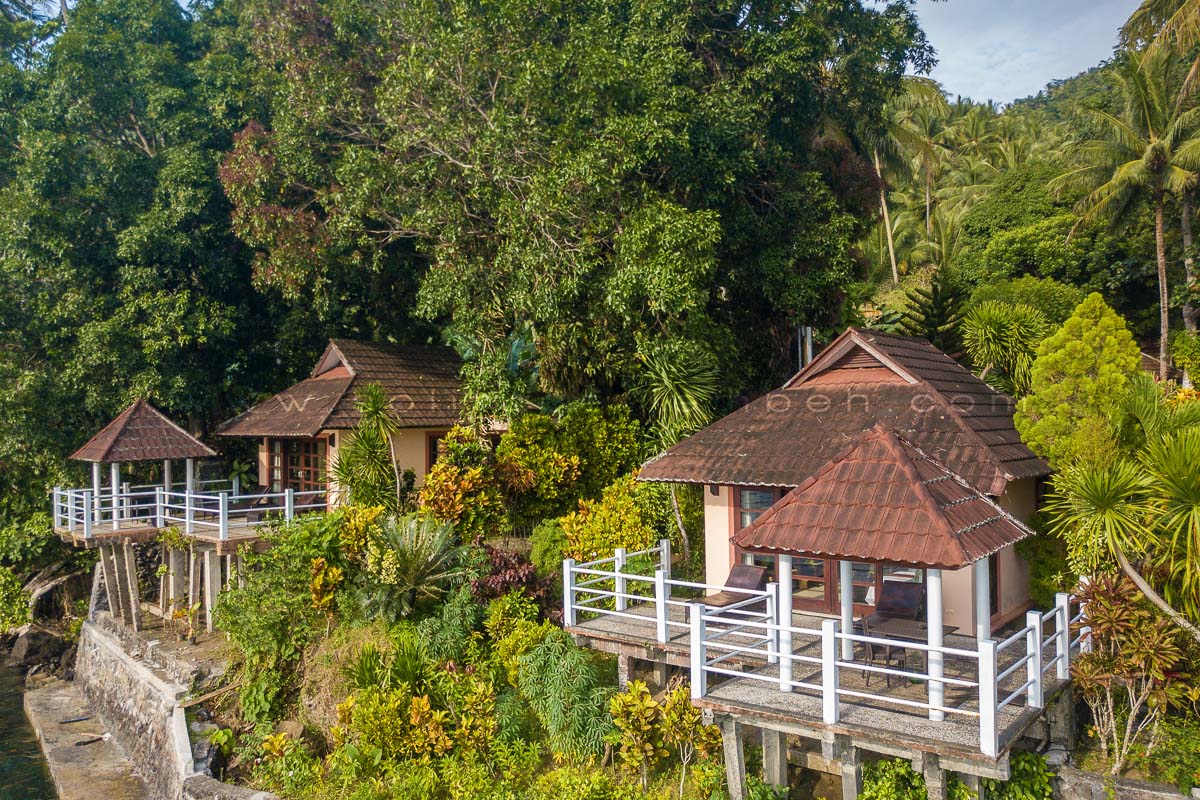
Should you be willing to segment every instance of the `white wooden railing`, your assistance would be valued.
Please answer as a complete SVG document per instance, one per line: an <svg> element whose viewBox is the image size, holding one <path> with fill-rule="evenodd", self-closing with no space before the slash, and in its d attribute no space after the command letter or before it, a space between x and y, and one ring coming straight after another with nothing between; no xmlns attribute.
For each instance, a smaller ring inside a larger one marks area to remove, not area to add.
<svg viewBox="0 0 1200 800"><path fill-rule="evenodd" d="M124 485L115 493L103 490L98 495L91 489L73 489L55 488L52 493L52 508L54 527L90 538L99 532L151 527L160 529L176 526L186 535L205 535L222 540L241 534L272 519L293 520L297 515L328 508L326 490L298 491L290 489L283 492L245 495L229 492L169 490L162 486L134 487Z"/></svg>
<svg viewBox="0 0 1200 800"><path fill-rule="evenodd" d="M800 627L780 617L779 609L788 608L782 585L770 584L763 591L729 590L746 595L744 600L722 607L704 604L703 595L727 588L670 579L670 545L665 541L650 550L579 564L570 559L564 560L564 622L572 628L586 618L617 617L655 623L655 637L660 644L671 640L678 628L686 628L693 699L705 697L711 677L768 683L785 692L801 691L820 695L824 723L836 724L843 700L924 710L936 722L950 715L978 720L980 752L994 758L999 752L998 712L1019 701L1027 708L1044 708L1046 679L1069 680L1072 655L1089 647L1083 608L1072 614L1076 601L1067 594L1058 593L1053 610L1027 612L1024 626L1000 641L955 637L965 643L958 647L844 631L838 619L820 619L820 627ZM902 687L916 681L927 686L926 700L842 685L841 676L845 670L900 679ZM866 646L922 652L924 669L894 668L865 658ZM653 576L633 571L629 563L634 556L658 556ZM969 667L951 676L929 666L949 659ZM968 692L962 703L946 703L945 687ZM755 669L754 664L778 665L778 670ZM687 611L679 616L670 612L681 607ZM797 680L797 667L806 668Z"/></svg>

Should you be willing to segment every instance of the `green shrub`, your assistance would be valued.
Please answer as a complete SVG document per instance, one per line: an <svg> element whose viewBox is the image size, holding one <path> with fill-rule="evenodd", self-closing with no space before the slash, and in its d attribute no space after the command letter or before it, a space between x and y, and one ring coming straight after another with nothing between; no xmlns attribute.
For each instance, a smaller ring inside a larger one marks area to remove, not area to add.
<svg viewBox="0 0 1200 800"><path fill-rule="evenodd" d="M566 545L566 536L559 519L547 519L536 525L530 538L531 550L530 558L537 570L539 575L546 577L555 576L560 572L563 556L563 550Z"/></svg>
<svg viewBox="0 0 1200 800"><path fill-rule="evenodd" d="M986 796L992 800L1052 800L1053 796L1052 775L1043 756L1025 752L1013 752L1010 758L1010 780L1002 782L983 778L982 783Z"/></svg>
<svg viewBox="0 0 1200 800"><path fill-rule="evenodd" d="M1036 309L1053 325L1062 325L1084 298L1083 291L1076 286L1052 279L1026 275L1019 278L986 283L975 289L968 304L975 307L989 301L996 301L1014 305L1026 305Z"/></svg>
<svg viewBox="0 0 1200 800"><path fill-rule="evenodd" d="M1200 785L1200 719L1193 715L1171 715L1163 718L1159 732L1161 743L1152 750L1148 758L1143 747L1131 760L1141 773L1157 780L1174 784L1186 795L1195 787Z"/></svg>
<svg viewBox="0 0 1200 800"><path fill-rule="evenodd" d="M555 628L519 660L519 688L545 728L550 748L555 752L578 758L585 758L598 755L611 728L607 705L613 690L603 680L596 654L578 647L566 632Z"/></svg>
<svg viewBox="0 0 1200 800"><path fill-rule="evenodd" d="M561 522L567 542L564 555L583 561L610 556L616 548L623 547L630 551L648 550L655 543L655 531L643 509L636 500L637 485L633 475L627 475L605 489L598 501L581 501L579 510L562 518Z"/></svg>
<svg viewBox="0 0 1200 800"><path fill-rule="evenodd" d="M925 778L913 769L910 763L901 759L887 759L863 765L863 791L860 795L860 800L925 800L928 796ZM975 796L958 780L949 775L947 787L950 800L969 800Z"/></svg>
<svg viewBox="0 0 1200 800"><path fill-rule="evenodd" d="M19 579L9 569L0 567L0 633L13 628L18 627L30 621L31 615L29 604L29 594L25 592Z"/></svg>
<svg viewBox="0 0 1200 800"><path fill-rule="evenodd" d="M364 615L369 619L381 619L391 622L413 615L419 608L431 605L464 580L467 549L456 544L452 526L426 515L412 514L384 520L366 546L364 562L365 566L358 585L358 595Z"/></svg>
<svg viewBox="0 0 1200 800"><path fill-rule="evenodd" d="M453 662L473 662L475 658L474 652L480 648L480 638L478 634L483 614L482 608L475 600L470 588L465 585L452 592L441 606L437 615L428 617L417 623L417 628L424 643L426 652L431 660L438 663Z"/></svg>
<svg viewBox="0 0 1200 800"><path fill-rule="evenodd" d="M1029 567L1029 585L1030 595L1035 607L1045 610L1053 607L1058 592L1068 591L1078 582L1068 564L1066 543L1062 538L1043 532L1043 527L1039 523L1040 515L1036 515L1029 523L1039 534L1022 540L1016 544L1016 550Z"/></svg>
<svg viewBox="0 0 1200 800"><path fill-rule="evenodd" d="M607 773L595 770L582 768L561 768L545 774L536 781L530 797L541 800L638 800L642 797L642 793L632 787L622 785Z"/></svg>
<svg viewBox="0 0 1200 800"><path fill-rule="evenodd" d="M51 516L47 513L39 512L19 521L0 527L0 567L7 567L18 575L30 574L58 559L72 556L73 552L53 533Z"/></svg>

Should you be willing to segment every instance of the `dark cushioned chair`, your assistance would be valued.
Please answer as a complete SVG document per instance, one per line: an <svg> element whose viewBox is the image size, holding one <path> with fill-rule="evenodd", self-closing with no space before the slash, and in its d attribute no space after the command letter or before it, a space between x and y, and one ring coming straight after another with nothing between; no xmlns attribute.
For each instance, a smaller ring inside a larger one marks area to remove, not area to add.
<svg viewBox="0 0 1200 800"><path fill-rule="evenodd" d="M703 598L705 605L712 607L725 607L748 599L753 596L744 592L749 591L760 591L765 590L768 580L768 568L752 565L738 564L732 568L726 581L723 590L717 593Z"/></svg>

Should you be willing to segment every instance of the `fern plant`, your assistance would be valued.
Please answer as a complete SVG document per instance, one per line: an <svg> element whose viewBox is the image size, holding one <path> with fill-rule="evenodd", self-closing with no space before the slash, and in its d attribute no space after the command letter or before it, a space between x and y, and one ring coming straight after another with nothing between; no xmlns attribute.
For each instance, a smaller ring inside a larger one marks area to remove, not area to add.
<svg viewBox="0 0 1200 800"><path fill-rule="evenodd" d="M549 745L553 751L580 760L595 756L601 752L612 725L607 709L613 689L604 685L594 655L576 645L565 631L556 628L520 659L518 687L546 729Z"/></svg>

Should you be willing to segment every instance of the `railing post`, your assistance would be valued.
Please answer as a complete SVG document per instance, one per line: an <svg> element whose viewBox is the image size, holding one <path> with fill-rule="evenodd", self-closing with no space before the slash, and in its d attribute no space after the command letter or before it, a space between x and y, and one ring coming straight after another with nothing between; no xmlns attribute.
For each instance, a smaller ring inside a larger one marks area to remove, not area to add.
<svg viewBox="0 0 1200 800"><path fill-rule="evenodd" d="M295 508L295 490L289 487L285 492L285 520L290 521L294 518Z"/></svg>
<svg viewBox="0 0 1200 800"><path fill-rule="evenodd" d="M627 608L626 594L627 590L627 582L624 572L626 564L626 554L627 552L625 548L615 548L614 571L617 576L614 583L615 593L615 610L624 612Z"/></svg>
<svg viewBox="0 0 1200 800"><path fill-rule="evenodd" d="M219 516L219 540L227 540L229 536L229 495L226 491L218 494L219 502L218 508Z"/></svg>
<svg viewBox="0 0 1200 800"><path fill-rule="evenodd" d="M1026 641L1027 655L1031 656L1027 663L1027 680L1030 684L1027 692L1026 705L1031 708L1044 708L1043 687L1043 671L1042 626L1041 613L1036 610L1027 611L1026 620Z"/></svg>
<svg viewBox="0 0 1200 800"><path fill-rule="evenodd" d="M231 480L232 495L236 496L240 496L241 492L240 481L240 476L234 476Z"/></svg>
<svg viewBox="0 0 1200 800"><path fill-rule="evenodd" d="M122 503L123 519L132 519L132 501L130 495L130 485L127 481L122 483L122 495L123 493Z"/></svg>
<svg viewBox="0 0 1200 800"><path fill-rule="evenodd" d="M52 507L53 527L58 528L63 527L61 523L61 489L57 486L52 489Z"/></svg>
<svg viewBox="0 0 1200 800"><path fill-rule="evenodd" d="M778 625L779 621L778 606L778 584L770 581L765 588L767 593L765 598L766 612L766 628L765 632L767 641L767 664L778 664Z"/></svg>
<svg viewBox="0 0 1200 800"><path fill-rule="evenodd" d="M165 528L165 518L164 497L165 491L162 486L155 486L155 515L156 527L160 529Z"/></svg>
<svg viewBox="0 0 1200 800"><path fill-rule="evenodd" d="M189 535L193 534L193 495L190 486L185 489L184 495L185 497L185 533Z"/></svg>
<svg viewBox="0 0 1200 800"><path fill-rule="evenodd" d="M790 579L787 583L781 582L776 585L776 591L779 597L776 604L779 626L778 630L779 652L779 668L780 690L784 692L791 692L791 686L793 666L792 651L791 615L790 611L791 595Z"/></svg>
<svg viewBox="0 0 1200 800"><path fill-rule="evenodd" d="M660 567L664 572L667 579L671 578L671 564L672 552L670 539L659 539L660 561Z"/></svg>
<svg viewBox="0 0 1200 800"><path fill-rule="evenodd" d="M67 528L69 532L74 533L77 527L76 506L76 502L77 491L68 489L66 494Z"/></svg>
<svg viewBox="0 0 1200 800"><path fill-rule="evenodd" d="M89 490L84 490L82 494L82 500L84 511L83 518L84 539L92 538L93 532L93 517L95 512L92 501L92 492Z"/></svg>
<svg viewBox="0 0 1200 800"><path fill-rule="evenodd" d="M689 603L690 629L690 657L691 689L692 699L700 699L707 693L706 660L705 649L704 645L706 624L704 619L705 607L703 603Z"/></svg>
<svg viewBox="0 0 1200 800"><path fill-rule="evenodd" d="M563 582L564 616L563 621L564 627L574 627L577 622L577 615L574 602L575 590L575 559L568 558L563 560Z"/></svg>
<svg viewBox="0 0 1200 800"><path fill-rule="evenodd" d="M824 619L821 626L822 678L822 698L823 722L828 725L837 724L839 717L839 671L837 665L838 656L837 647L837 637L839 629L839 621L835 619Z"/></svg>
<svg viewBox="0 0 1200 800"><path fill-rule="evenodd" d="M661 643L667 643L669 636L668 630L669 600L668 574L664 569L660 568L655 571L654 589L655 593L655 613L657 641Z"/></svg>
<svg viewBox="0 0 1200 800"><path fill-rule="evenodd" d="M1070 629L1070 597L1068 593L1056 593L1055 612L1055 648L1057 660L1056 665L1056 677L1060 680L1068 680L1070 676L1070 644L1071 640Z"/></svg>
<svg viewBox="0 0 1200 800"><path fill-rule="evenodd" d="M988 639L978 642L978 672L980 743L981 752L986 756L996 758L998 749L998 741L996 717L997 694L996 675L996 641Z"/></svg>

